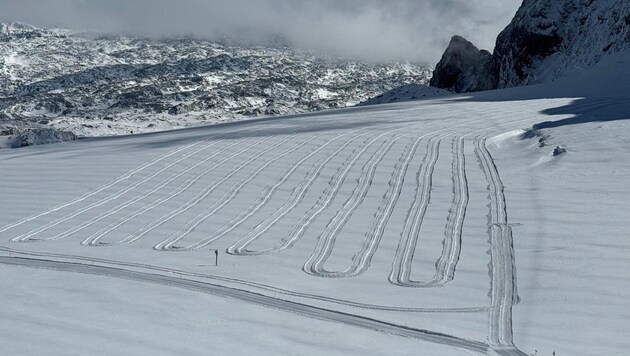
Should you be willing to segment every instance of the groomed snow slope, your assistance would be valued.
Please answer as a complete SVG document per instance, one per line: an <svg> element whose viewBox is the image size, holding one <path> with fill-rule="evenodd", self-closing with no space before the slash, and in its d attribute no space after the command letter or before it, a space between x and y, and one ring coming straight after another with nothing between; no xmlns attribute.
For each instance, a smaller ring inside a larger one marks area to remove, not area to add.
<svg viewBox="0 0 630 356"><path fill-rule="evenodd" d="M113 339L117 347L149 354L167 347L207 355L212 347L249 355L253 344L266 354L423 354L434 355L491 354L516 355L531 354L586 355L619 354L630 348L626 335L630 332L628 240L625 223L630 220L630 145L630 55L609 57L589 74L545 85L438 99L270 119L130 137L105 138L0 152L0 260L2 279L0 317L13 322L3 330L11 337L0 344L0 353L25 354L67 346L83 350L96 342ZM119 324L103 322L118 310L125 333L121 335ZM155 327L157 315L174 323ZM372 332L379 347L365 347ZM85 329L102 334L103 340L88 336ZM561 144L567 152L554 156L552 151ZM70 305L76 314L54 312ZM219 266L215 268L213 248L219 250ZM209 331L218 345L206 343ZM64 331L50 331L60 322ZM538 131L524 131L537 124Z"/></svg>

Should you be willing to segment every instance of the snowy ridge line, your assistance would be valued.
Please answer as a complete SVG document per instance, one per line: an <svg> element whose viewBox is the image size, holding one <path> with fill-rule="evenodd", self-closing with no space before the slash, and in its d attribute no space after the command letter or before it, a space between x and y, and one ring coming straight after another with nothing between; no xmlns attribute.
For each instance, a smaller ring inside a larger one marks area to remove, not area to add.
<svg viewBox="0 0 630 356"><path fill-rule="evenodd" d="M320 163L309 181L305 189L301 189L297 195L292 194L290 203L284 205L264 221L255 227L254 231L235 243L227 249L227 253L238 255L255 255L281 251L293 245L303 234L308 226L316 217L320 213L328 206L338 191L350 170L363 153L382 137L393 132L404 129L403 127L387 131L372 139L368 139L359 152L349 156L345 162L340 166L331 179L328 186L318 201L322 200L324 196L328 196L326 203L320 205L320 209L316 211L318 204L312 207L292 229L288 235L282 238L280 242L272 249L260 251L255 251L247 250L247 246L281 219L286 216L291 209L301 201L309 187L319 175L325 164L329 162L332 157ZM348 145L344 145L339 151Z"/></svg>
<svg viewBox="0 0 630 356"><path fill-rule="evenodd" d="M513 342L512 319L512 307L518 300L512 231L508 225L506 203L504 192L504 187L493 159L486 146L486 138L477 137L474 142L477 157L488 182L490 205L488 232L489 236L491 261L489 265L491 280L491 305L488 343L491 349L498 354L505 355L524 356L525 354L516 348Z"/></svg>
<svg viewBox="0 0 630 356"><path fill-rule="evenodd" d="M135 189L139 186L167 170L173 166L198 153L215 145L216 141L201 148L197 149L170 163L164 167L135 183L129 185L124 189L119 191L88 205L88 206L80 208L65 216L54 220L28 232L14 238L10 241L16 242L37 241L31 237L49 229L83 213L105 204ZM45 238L42 240L49 240L52 238Z"/></svg>
<svg viewBox="0 0 630 356"><path fill-rule="evenodd" d="M176 188L164 196L142 207L137 209L132 213L126 215L113 222L84 239L81 243L82 245L97 246L117 245L126 242L122 240L111 242L105 242L99 241L102 237L131 220L149 211L178 196L188 189L215 168L223 164L220 162L201 171L196 173L189 177ZM211 155L198 162L184 172L180 172L176 178L207 162L218 155L239 144L244 140L240 140ZM140 200L157 191L164 187L161 183L150 192L139 199ZM252 147L248 146L246 149ZM238 151L242 153L243 151Z"/></svg>
<svg viewBox="0 0 630 356"><path fill-rule="evenodd" d="M135 168L116 178L111 182L104 185L96 189L70 201L54 207L47 211L30 216L0 228L0 232L4 232L11 229L38 218L49 214L75 204L93 196L119 183L128 179L132 176L145 169L167 158L191 147L200 144L202 141L197 142L180 147L169 152L167 154L139 167Z"/></svg>
<svg viewBox="0 0 630 356"><path fill-rule="evenodd" d="M285 143L297 135L293 135L286 138L266 149L252 156L231 169L209 185L207 185L192 198L178 207L134 232L122 240L126 243L133 243L158 227L200 203L204 199L209 195L221 184L244 169L251 162L268 152ZM243 153L260 144L269 139L268 136L258 140L242 149L216 163L211 169L215 169Z"/></svg>
<svg viewBox="0 0 630 356"><path fill-rule="evenodd" d="M211 242L217 240L237 227L251 217L263 207L275 193L280 186L288 180L290 176L310 158L334 142L343 137L362 130L361 128L340 134L329 140L324 144L295 163L290 165L279 177L273 185L265 187L262 194L243 212L209 236L205 239ZM327 162L337 155L340 151L349 145L352 140L349 140L332 154L328 154ZM297 191L306 191L310 183L298 184L293 193ZM259 224L243 239L239 240L235 245L246 238L251 234L256 234ZM362 136L371 132L365 132L353 138ZM256 237L262 233L257 233ZM311 180L312 183L316 177ZM323 168L323 164L320 166Z"/></svg>
<svg viewBox="0 0 630 356"><path fill-rule="evenodd" d="M233 184L219 200L188 222L168 239L163 241L168 241L165 245L163 242L153 248L160 250L171 250L175 249L179 251L193 250L201 248L213 242L215 239L207 237L185 247L174 246L174 244L187 236L191 231L208 218L213 215L232 200L239 193L242 188L256 177L271 164L303 147L309 143L323 135L319 135L300 142L281 153L275 155L260 163L244 177L239 181Z"/></svg>
<svg viewBox="0 0 630 356"><path fill-rule="evenodd" d="M409 210L405 219L405 224L401 233L401 239L397 248L392 265L392 270L388 279L393 284L410 287L423 287L422 283L410 281L411 268L411 264L419 235L419 231L430 200L430 194L432 186L432 177L435 166L439 157L439 148L441 140L435 137L429 140L426 154L420 169L416 175L416 186L413 203Z"/></svg>
<svg viewBox="0 0 630 356"><path fill-rule="evenodd" d="M63 261L52 260L49 258L67 259L75 261L83 261L91 263L97 263L112 266L137 268L195 278L200 278L252 287L269 292L307 299L314 300L357 308L397 312L432 313L480 313L489 311L489 307L485 306L477 307L441 308L423 308L391 306L379 305L355 302L347 300L300 292L293 291L258 283L233 278L210 275L145 264L110 260L99 258L40 252L29 252L12 249L0 246L0 250L12 254L17 254L25 256L46 257L48 261L67 262Z"/></svg>
<svg viewBox="0 0 630 356"><path fill-rule="evenodd" d="M488 345L484 343L460 338L446 334L399 325L367 317L324 308L272 297L266 295L248 291L204 282L156 274L95 265L91 265L72 262L62 262L20 257L0 257L0 263L9 265L104 276L157 284L236 299L246 302L320 320L340 323L364 328L392 335L413 338L485 354L488 350Z"/></svg>

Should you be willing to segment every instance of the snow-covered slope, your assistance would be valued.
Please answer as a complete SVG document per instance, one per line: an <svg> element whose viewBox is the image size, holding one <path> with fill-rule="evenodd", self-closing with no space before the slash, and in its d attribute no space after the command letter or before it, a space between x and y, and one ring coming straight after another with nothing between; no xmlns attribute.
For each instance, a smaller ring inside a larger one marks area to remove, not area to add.
<svg viewBox="0 0 630 356"><path fill-rule="evenodd" d="M347 59L330 58L302 52L285 47L247 47L223 44L194 39L154 40L120 37L96 37L72 33L68 31L40 29L28 25L2 23L0 29L0 129L50 128L69 131L81 136L93 136L137 133L246 119L254 117L296 113L351 106L398 86L410 83L426 84L431 71L428 67L407 63L369 64Z"/></svg>
<svg viewBox="0 0 630 356"><path fill-rule="evenodd" d="M93 139L0 152L0 270L3 275L0 291L3 338L0 354L25 354L32 350L87 350L101 342L110 350L133 350L140 354L168 353L208 354L215 347L233 354L251 354L250 345L260 345L259 353L265 354L530 355L620 355L630 348L626 335L630 332L627 222L630 218L630 90L630 55L623 53L607 57L590 72L546 84L460 96L258 120L134 136ZM372 332L379 346L360 348ZM229 297L222 303L200 292ZM44 287L50 299L37 295ZM216 267L214 249L219 251Z"/></svg>
<svg viewBox="0 0 630 356"><path fill-rule="evenodd" d="M426 85L416 84L408 84L391 90L372 98L358 104L358 106L373 105L392 103L403 102L422 99L426 99L449 95L453 93L446 90L435 88Z"/></svg>
<svg viewBox="0 0 630 356"><path fill-rule="evenodd" d="M467 92L548 82L589 68L607 56L630 49L630 2L626 0L524 0L512 21L498 37L491 58L486 51L479 52L467 41L455 36L435 70L430 85L459 92Z"/></svg>

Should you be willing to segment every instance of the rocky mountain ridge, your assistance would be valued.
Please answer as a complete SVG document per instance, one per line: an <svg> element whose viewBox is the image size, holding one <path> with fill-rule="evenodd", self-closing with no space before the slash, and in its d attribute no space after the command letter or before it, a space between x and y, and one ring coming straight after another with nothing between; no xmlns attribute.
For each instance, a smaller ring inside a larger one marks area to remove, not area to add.
<svg viewBox="0 0 630 356"><path fill-rule="evenodd" d="M432 68L410 63L364 63L356 60L332 58L296 50L285 46L269 47L251 47L230 45L189 38L156 40L114 36L92 37L65 30L42 29L27 25L2 23L0 27L0 128L6 132L31 128L50 128L69 131L81 136L116 135L160 130L245 119L260 116L297 113L352 106L391 89L410 83L428 84Z"/></svg>
<svg viewBox="0 0 630 356"><path fill-rule="evenodd" d="M547 82L584 69L596 64L603 56L620 52L630 47L630 0L524 0L512 21L498 37L494 51L488 64L489 59L461 46L462 40L454 38L435 71L431 85L459 92L465 92L509 87ZM488 70L479 75L480 71L469 68L484 68ZM495 82L493 86L488 87L488 82Z"/></svg>

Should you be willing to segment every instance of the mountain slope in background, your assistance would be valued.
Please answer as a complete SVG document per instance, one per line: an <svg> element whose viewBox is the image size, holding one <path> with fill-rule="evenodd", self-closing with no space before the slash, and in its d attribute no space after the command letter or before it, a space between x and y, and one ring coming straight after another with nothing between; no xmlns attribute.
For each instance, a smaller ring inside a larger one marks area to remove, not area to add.
<svg viewBox="0 0 630 356"><path fill-rule="evenodd" d="M451 92L446 90L440 89L425 85L417 84L408 84L391 90L358 104L357 106L374 105L409 101L430 98L454 94Z"/></svg>
<svg viewBox="0 0 630 356"><path fill-rule="evenodd" d="M409 63L368 64L355 61L318 56L284 47L255 47L233 46L194 39L154 40L120 37L97 37L81 36L65 30L40 29L28 25L2 23L0 27L0 129L6 132L35 128L48 128L70 131L80 136L114 135L152 131L244 119L250 117L296 113L351 106L396 87L411 83L428 84L431 68Z"/></svg>
<svg viewBox="0 0 630 356"><path fill-rule="evenodd" d="M452 58L462 57L464 62L478 62L477 54L460 47L449 47L442 60L436 67L434 78L447 77L459 69L457 81L467 85L453 85L433 79L432 86L463 92L509 87L547 82L584 69L595 64L604 56L620 52L630 47L630 2L623 0L565 0L561 1L539 0L525 0L512 21L498 37L492 58L494 70L481 77L476 71L468 72L454 65ZM496 85L489 87L485 84L496 80Z"/></svg>

